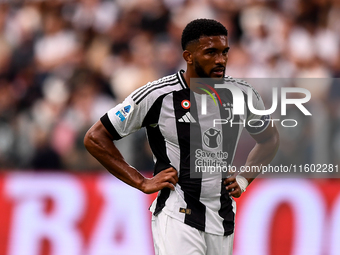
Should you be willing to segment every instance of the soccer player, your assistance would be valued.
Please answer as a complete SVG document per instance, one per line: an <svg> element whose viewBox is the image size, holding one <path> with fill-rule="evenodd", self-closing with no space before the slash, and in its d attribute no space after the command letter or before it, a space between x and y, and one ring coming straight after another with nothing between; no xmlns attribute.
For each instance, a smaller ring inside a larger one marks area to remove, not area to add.
<svg viewBox="0 0 340 255"><path fill-rule="evenodd" d="M132 93L124 101L108 111L101 119L90 128L85 137L84 143L88 151L112 174L129 185L147 194L159 191L158 196L151 206L152 218L152 230L156 255L178 254L185 255L232 255L235 211L235 202L232 197L239 197L256 176L247 177L237 173L227 178L219 172L198 172L199 178L192 178L193 162L213 162L226 166L232 165L237 143L243 127L240 123L252 120L263 125L246 125L247 130L257 143L247 158L246 165L257 166L269 164L275 155L278 147L279 137L275 126L269 124L268 116L257 116L251 113L247 105L244 116L232 114L233 99L227 89L222 92L210 93L212 97L220 96L223 102L216 107L212 102L215 98L205 97L208 108L215 107L213 112L208 117L199 113L200 106L199 93L193 93L198 90L191 82L191 78L209 78L220 80L242 91L245 98L252 97L254 107L259 110L264 109L262 99L254 89L248 84L225 75L229 47L226 27L214 20L198 19L189 23L182 32L183 57L187 64L187 69L146 84ZM122 138L143 127L146 127L149 143L155 158L154 174L152 178L146 178L137 170L126 162L112 141ZM235 125L212 124L211 115L218 119L229 119L239 123ZM190 126L197 136L193 147L190 140ZM221 156L209 156L213 152ZM203 163L203 167L208 165Z"/></svg>

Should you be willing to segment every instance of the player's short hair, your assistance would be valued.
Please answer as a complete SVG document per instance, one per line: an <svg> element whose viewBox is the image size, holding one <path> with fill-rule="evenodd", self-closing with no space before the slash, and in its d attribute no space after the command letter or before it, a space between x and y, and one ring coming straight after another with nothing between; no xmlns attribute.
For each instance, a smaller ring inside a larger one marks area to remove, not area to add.
<svg viewBox="0 0 340 255"><path fill-rule="evenodd" d="M215 20L209 19L196 19L187 24L182 33L181 41L182 49L185 50L190 43L198 40L203 36L218 36L223 35L227 36L228 32L226 28L219 22Z"/></svg>

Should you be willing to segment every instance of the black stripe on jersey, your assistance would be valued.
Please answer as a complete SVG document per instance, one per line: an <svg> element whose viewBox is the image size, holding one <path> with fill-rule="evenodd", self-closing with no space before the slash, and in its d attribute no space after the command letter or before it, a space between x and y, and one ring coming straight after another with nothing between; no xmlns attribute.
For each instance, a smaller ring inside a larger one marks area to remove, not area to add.
<svg viewBox="0 0 340 255"><path fill-rule="evenodd" d="M191 104L190 108L190 112L194 119L198 120L197 105L195 101L190 99L194 99L194 95L190 95L190 89L186 89L184 90L173 92L173 101L175 113L177 134L178 134L178 140L180 151L180 173L178 182L184 193L184 199L187 205L187 209L191 209L191 214L186 214L185 216L184 223L203 231L205 230L205 217L206 207L199 201L201 192L202 178L190 178L190 171L194 171L195 161L194 153L197 148L203 149L201 139L197 139L197 137L202 137L201 131L198 122L194 123L187 123L177 121L189 111L180 106L183 100L190 100ZM191 137L195 137L197 143L193 143Z"/></svg>
<svg viewBox="0 0 340 255"><path fill-rule="evenodd" d="M142 88L143 89L135 93L132 97L133 100L136 101L141 97L143 96L143 98L151 92L158 88L161 88L168 85L174 85L178 83L179 82L175 75L174 78L171 79L160 83L156 83L151 85L147 85Z"/></svg>
<svg viewBox="0 0 340 255"><path fill-rule="evenodd" d="M101 117L100 120L101 122L110 134L112 135L113 139L114 140L118 140L122 138L118 133L114 127L109 119L109 118L107 113Z"/></svg>
<svg viewBox="0 0 340 255"><path fill-rule="evenodd" d="M159 214L165 206L166 201L169 197L170 193L171 190L168 188L164 188L160 191L160 195L157 198L156 207L154 211L153 215L156 215L155 216Z"/></svg>
<svg viewBox="0 0 340 255"><path fill-rule="evenodd" d="M222 180L221 187L221 195L220 200L221 206L219 211L219 215L224 219L222 224L224 229L224 235L226 236L232 234L234 231L234 225L235 215L233 211L232 200L229 196L227 189L226 191L226 186L224 185Z"/></svg>
<svg viewBox="0 0 340 255"><path fill-rule="evenodd" d="M160 89L167 86L173 86L178 84L178 80L176 78L176 80L170 83L170 82L156 87L152 87L152 89L151 89L146 92L145 93L137 102L136 100L136 104L138 104L147 96L152 92L156 90Z"/></svg>
<svg viewBox="0 0 340 255"><path fill-rule="evenodd" d="M258 134L265 130L269 125L270 123L270 116L268 115L263 115L260 120L256 121L257 122L253 121L251 124L251 126L250 127L248 121L246 127L246 128L249 133L252 134Z"/></svg>
<svg viewBox="0 0 340 255"><path fill-rule="evenodd" d="M227 173L222 174L223 177L221 187L221 195L220 199L221 207L218 213L223 219L223 226L225 235L233 234L234 224L234 218L235 216L232 210L232 201L229 196L225 188L226 187L223 183ZM226 124L222 125L222 133L223 139L222 148L223 152L228 152L229 157L226 159L228 165L231 165L232 158L236 149L237 144L237 140L240 130L239 125L243 125L241 123L239 124L232 124L234 125ZM218 92L221 97L223 102L227 104L233 104L233 98L232 94L229 90L225 90L219 89ZM226 110L224 106L219 104L221 119L232 119L232 111ZM234 115L233 123L239 123L240 119L239 115Z"/></svg>
<svg viewBox="0 0 340 255"><path fill-rule="evenodd" d="M148 138L151 149L154 155L157 155L157 159L154 170L154 175L158 174L161 171L167 168L171 167L170 160L167 155L166 150L166 144L165 139L160 130L159 126L152 126L152 124L158 123L162 104L164 97L168 94L164 94L156 100L150 109L143 122L142 125L146 127L147 133Z"/></svg>
<svg viewBox="0 0 340 255"><path fill-rule="evenodd" d="M138 97L139 95L148 89L154 86L159 84L163 84L165 82L171 81L175 79L176 77L176 75L174 74L169 76L168 76L156 81L149 83L144 86L143 86L137 90L136 91L132 96L131 96L134 100L136 96Z"/></svg>
<svg viewBox="0 0 340 255"><path fill-rule="evenodd" d="M154 127L150 126L150 125L158 123L162 104L164 97L168 94L164 94L155 101L151 107L143 121L142 126L146 127L149 144L154 155L157 155L157 159L156 163L154 167L154 176L163 170L171 167L170 160L167 155L166 150L166 146L165 139L160 130L158 125ZM157 199L156 207L154 213L156 216L164 208L166 200L167 200L170 194L170 188L165 188L161 190L160 194Z"/></svg>

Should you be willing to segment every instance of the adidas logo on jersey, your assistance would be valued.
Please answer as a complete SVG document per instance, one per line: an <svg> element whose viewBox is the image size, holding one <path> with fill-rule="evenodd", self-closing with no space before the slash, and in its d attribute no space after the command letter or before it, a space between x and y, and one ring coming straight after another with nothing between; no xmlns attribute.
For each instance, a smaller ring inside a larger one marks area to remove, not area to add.
<svg viewBox="0 0 340 255"><path fill-rule="evenodd" d="M187 113L182 116L182 117L178 119L178 122L192 123L196 123L196 121L190 113L191 112L187 112Z"/></svg>

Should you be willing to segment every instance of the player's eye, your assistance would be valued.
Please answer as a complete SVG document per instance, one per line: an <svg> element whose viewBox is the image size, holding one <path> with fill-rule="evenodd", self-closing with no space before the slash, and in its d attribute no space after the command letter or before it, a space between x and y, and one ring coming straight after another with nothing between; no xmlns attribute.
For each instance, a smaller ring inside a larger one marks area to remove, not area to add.
<svg viewBox="0 0 340 255"><path fill-rule="evenodd" d="M227 55L230 48L229 47L227 48L223 51L224 56L225 55Z"/></svg>
<svg viewBox="0 0 340 255"><path fill-rule="evenodd" d="M206 51L206 54L212 55L215 54L215 50L211 49L211 50Z"/></svg>

